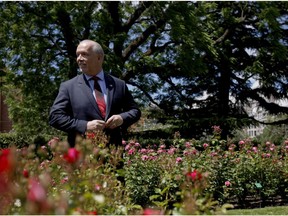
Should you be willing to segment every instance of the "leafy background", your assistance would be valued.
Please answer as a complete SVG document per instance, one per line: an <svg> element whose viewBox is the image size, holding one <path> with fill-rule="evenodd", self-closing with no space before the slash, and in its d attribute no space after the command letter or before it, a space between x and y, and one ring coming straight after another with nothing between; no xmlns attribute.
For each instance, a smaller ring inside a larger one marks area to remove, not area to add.
<svg viewBox="0 0 288 216"><path fill-rule="evenodd" d="M47 125L48 114L61 82L75 76L78 72L75 57L76 45L82 40L88 38L102 43L106 55L104 70L126 81L138 102L149 113L148 117L164 124L171 124L185 137L199 137L203 132L209 133L212 125L221 125L223 140L235 129L252 124L257 124L256 120L245 111L244 107L254 101L270 114L283 114L279 118L269 119L269 124L287 124L287 107L266 100L271 98L277 100L287 99L287 2L282 1L260 2L151 2L114 2L4 2L0 2L0 45L2 88L5 94L14 131L22 134L37 135L45 133L53 135L57 132ZM254 81L261 83L257 88L251 88Z"/></svg>

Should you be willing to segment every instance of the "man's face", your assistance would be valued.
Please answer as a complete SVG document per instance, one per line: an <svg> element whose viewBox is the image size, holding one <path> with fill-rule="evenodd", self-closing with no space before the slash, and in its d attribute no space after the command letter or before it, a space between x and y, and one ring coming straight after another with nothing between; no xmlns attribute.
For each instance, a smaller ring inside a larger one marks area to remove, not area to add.
<svg viewBox="0 0 288 216"><path fill-rule="evenodd" d="M102 68L102 59L100 55L94 52L93 52L91 43L80 43L78 47L77 46L76 54L77 58L76 60L81 71L82 72L89 75L95 75L100 72L100 71Z"/></svg>

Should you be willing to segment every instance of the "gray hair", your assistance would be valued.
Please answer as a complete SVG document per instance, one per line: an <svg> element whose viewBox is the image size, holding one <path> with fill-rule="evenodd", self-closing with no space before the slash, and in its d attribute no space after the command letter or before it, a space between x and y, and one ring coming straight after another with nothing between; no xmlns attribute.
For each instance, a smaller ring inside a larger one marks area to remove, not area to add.
<svg viewBox="0 0 288 216"><path fill-rule="evenodd" d="M94 52L103 56L104 56L104 51L101 45L98 43L92 40L87 39L80 42L81 43L88 43L92 44L92 48L93 52Z"/></svg>

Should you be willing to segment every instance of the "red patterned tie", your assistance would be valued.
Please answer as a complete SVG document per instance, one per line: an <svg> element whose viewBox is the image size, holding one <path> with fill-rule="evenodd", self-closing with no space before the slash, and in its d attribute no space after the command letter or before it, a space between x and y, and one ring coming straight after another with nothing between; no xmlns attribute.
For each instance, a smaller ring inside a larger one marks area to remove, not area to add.
<svg viewBox="0 0 288 216"><path fill-rule="evenodd" d="M104 94L103 94L99 84L98 82L99 78L96 76L92 76L94 77L90 78L94 80L94 87L96 99L96 102L100 110L102 117L105 118L106 114L106 105L104 97Z"/></svg>

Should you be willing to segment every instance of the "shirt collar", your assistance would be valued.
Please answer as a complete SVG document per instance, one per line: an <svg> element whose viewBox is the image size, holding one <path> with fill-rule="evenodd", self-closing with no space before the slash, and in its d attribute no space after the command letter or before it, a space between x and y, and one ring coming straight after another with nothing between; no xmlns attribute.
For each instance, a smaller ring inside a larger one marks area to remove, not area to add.
<svg viewBox="0 0 288 216"><path fill-rule="evenodd" d="M96 76L102 81L104 81L104 73L102 69ZM94 76L92 76L85 74L84 75L88 81L89 80Z"/></svg>

